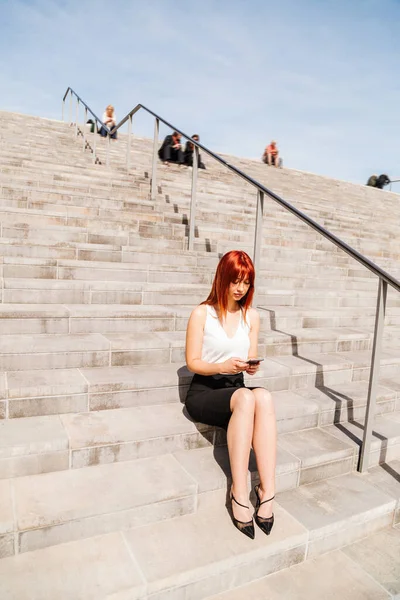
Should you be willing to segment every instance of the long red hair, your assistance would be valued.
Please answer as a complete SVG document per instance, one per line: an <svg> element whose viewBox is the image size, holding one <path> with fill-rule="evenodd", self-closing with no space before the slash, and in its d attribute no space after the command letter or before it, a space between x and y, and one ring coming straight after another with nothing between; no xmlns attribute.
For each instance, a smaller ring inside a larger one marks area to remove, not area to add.
<svg viewBox="0 0 400 600"><path fill-rule="evenodd" d="M234 250L227 253L223 256L218 264L211 291L208 297L202 304L214 306L218 312L222 321L225 317L227 312L228 300L229 285L237 280L249 280L250 286L245 296L239 302L244 312L244 317L246 317L246 312L251 305L254 294L255 271L253 263L248 254L243 251Z"/></svg>

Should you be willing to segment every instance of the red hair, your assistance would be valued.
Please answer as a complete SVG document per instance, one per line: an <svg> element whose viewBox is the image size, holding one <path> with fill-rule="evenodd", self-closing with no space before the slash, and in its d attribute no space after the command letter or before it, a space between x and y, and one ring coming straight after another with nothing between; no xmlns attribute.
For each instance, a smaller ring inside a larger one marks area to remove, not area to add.
<svg viewBox="0 0 400 600"><path fill-rule="evenodd" d="M218 264L211 291L208 297L202 304L214 306L218 310L221 319L225 319L228 303L228 293L230 284L239 279L241 281L245 279L249 281L250 286L245 296L238 302L243 309L245 318L248 309L251 305L254 293L255 270L253 263L248 254L243 251L234 250L227 253L223 256Z"/></svg>

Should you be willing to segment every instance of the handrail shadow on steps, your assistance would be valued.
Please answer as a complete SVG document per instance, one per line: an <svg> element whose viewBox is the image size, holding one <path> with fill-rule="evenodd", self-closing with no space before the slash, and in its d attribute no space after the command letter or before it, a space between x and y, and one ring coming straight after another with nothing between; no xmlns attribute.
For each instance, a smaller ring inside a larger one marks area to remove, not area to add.
<svg viewBox="0 0 400 600"><path fill-rule="evenodd" d="M316 366L314 387L320 390L335 403L334 419L332 424L360 448L362 448L362 441L340 421L342 410L346 411L349 423L351 423L362 431L364 431L365 426L354 418L354 399L326 385L324 381L324 366L316 361L301 355L298 350L298 341L297 336L284 331L276 327L276 315L274 310L259 306L258 309L270 313L270 317L271 331L285 334L291 338L292 348L292 356L295 356L308 363ZM379 463L380 466L384 465L388 466L388 469L394 471L386 464L387 448L388 439L373 429L372 434L373 437L382 441L380 450ZM361 458L361 451L357 460L357 467L359 470ZM292 391L296 392L296 388Z"/></svg>

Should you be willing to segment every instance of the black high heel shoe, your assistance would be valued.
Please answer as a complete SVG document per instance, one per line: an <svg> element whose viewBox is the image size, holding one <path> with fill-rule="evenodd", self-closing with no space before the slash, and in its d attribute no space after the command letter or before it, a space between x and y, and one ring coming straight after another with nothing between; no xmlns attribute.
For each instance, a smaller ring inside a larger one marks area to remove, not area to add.
<svg viewBox="0 0 400 600"><path fill-rule="evenodd" d="M254 516L256 523L263 532L268 536L271 532L272 528L274 524L274 513L271 517L265 518L258 516L258 511L262 504L268 503L276 497L274 496L262 502L260 501L259 490L259 485L257 485L253 488L257 498L256 511Z"/></svg>
<svg viewBox="0 0 400 600"><path fill-rule="evenodd" d="M247 522L243 522L236 519L233 514L233 509L232 511L232 520L237 529L250 538L253 539L255 538L255 531L254 526L253 519ZM249 508L249 506L246 506L240 503L236 500L230 491L230 499L234 501L238 505L245 508Z"/></svg>

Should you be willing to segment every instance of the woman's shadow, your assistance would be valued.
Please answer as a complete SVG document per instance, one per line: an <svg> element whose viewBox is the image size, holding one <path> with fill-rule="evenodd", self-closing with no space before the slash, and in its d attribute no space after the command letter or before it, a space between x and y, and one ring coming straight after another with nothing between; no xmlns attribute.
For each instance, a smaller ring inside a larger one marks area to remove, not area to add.
<svg viewBox="0 0 400 600"><path fill-rule="evenodd" d="M226 505L231 516L231 512L230 489L232 480L227 443L226 429L215 426L210 426L194 421L190 416L185 405L185 400L193 374L188 369L186 364L177 370L179 395L180 401L183 405L182 412L187 419L194 424L203 440L197 441L190 445L190 449L201 448L213 446L213 455L216 462L226 479ZM253 450L251 450L249 462L249 466L251 487L253 488L259 481L255 458ZM208 491L212 491L218 489L217 484Z"/></svg>

